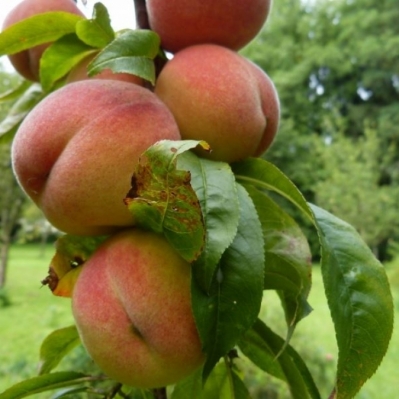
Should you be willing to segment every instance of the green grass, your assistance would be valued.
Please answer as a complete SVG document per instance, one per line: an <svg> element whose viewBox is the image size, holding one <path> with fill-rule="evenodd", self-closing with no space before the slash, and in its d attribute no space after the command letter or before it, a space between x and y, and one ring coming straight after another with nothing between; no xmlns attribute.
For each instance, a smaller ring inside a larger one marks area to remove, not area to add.
<svg viewBox="0 0 399 399"><path fill-rule="evenodd" d="M70 306L70 300L53 296L48 288L41 286L41 280L46 277L49 263L54 251L52 245L45 248L44 255L41 248L37 246L15 246L11 249L6 288L5 292L10 305L0 308L0 392L17 382L28 377L34 376L37 370L40 344L47 335L55 329L73 324Z"/></svg>
<svg viewBox="0 0 399 399"><path fill-rule="evenodd" d="M46 276L49 262L53 254L53 247L47 246L44 256L38 246L13 246L11 253L6 291L10 306L0 307L0 392L17 382L36 375L39 358L39 350L41 342L52 330L73 324L69 299L54 297L47 287L41 287L40 281ZM333 384L337 353L334 332L325 297L319 268L314 268L313 279L313 287L309 300L314 310L307 318L300 322L291 342L306 361L322 392L322 397L327 397ZM395 323L395 330L388 353L377 373L363 388L356 399L369 399L379 397L386 399L397 399L397 360L399 356L399 264L391 264L388 269L393 283L397 317ZM259 394L258 398L271 397L278 399L289 398L281 384L252 368L248 368L246 373L248 382L253 385L252 392ZM276 331L284 334L284 320L275 293L266 293L261 317ZM275 396L263 396L266 385L276 389ZM35 398L42 398L50 396L36 395ZM242 366L249 363L240 362Z"/></svg>

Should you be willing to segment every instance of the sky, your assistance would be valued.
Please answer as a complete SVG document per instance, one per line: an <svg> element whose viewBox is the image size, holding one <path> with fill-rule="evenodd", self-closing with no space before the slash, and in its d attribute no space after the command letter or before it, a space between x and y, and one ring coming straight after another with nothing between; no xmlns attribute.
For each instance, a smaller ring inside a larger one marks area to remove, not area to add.
<svg viewBox="0 0 399 399"><path fill-rule="evenodd" d="M126 28L135 28L135 18L133 0L101 0L101 4L102 2L108 10L114 30L120 30ZM0 0L0 26L2 26L5 18L12 8L13 8L23 0ZM85 15L90 18L92 14L93 6L99 0L88 0L84 6L82 0L78 0L78 5ZM1 57L1 60L5 65L7 69L12 68L5 57Z"/></svg>

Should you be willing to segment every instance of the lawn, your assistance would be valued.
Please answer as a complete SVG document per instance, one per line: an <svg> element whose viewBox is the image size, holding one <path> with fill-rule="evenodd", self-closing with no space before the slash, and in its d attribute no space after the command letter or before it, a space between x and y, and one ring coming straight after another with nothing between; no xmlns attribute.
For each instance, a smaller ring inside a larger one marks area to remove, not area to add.
<svg viewBox="0 0 399 399"><path fill-rule="evenodd" d="M47 335L56 328L72 325L72 317L70 307L70 300L53 296L48 288L41 285L41 281L47 274L48 265L54 251L52 246L46 247L44 253L42 248L35 246L14 246L11 251L6 290L7 296L10 302L10 306L0 308L0 392L14 383L29 376L34 376L37 368L40 344Z"/></svg>
<svg viewBox="0 0 399 399"><path fill-rule="evenodd" d="M53 253L53 247L47 246L44 253L39 246L13 246L11 253L6 293L11 302L10 306L0 308L0 392L22 379L35 375L37 369L39 348L43 339L54 329L71 325L72 321L69 299L53 297L47 287L42 287L40 282L46 275L49 262ZM337 357L335 338L324 293L319 268L315 267L313 275L313 287L309 300L314 312L300 323L291 342L304 358L315 377L317 383L325 398L333 383L335 365ZM397 359L399 359L399 317L396 317L395 331L388 354L377 373L363 388L357 399L370 399L378 397L389 399L397 399ZM275 293L266 293L261 315L271 327L282 334L284 333L284 323ZM279 393L273 398L282 399L288 397L279 384L251 368L246 372L248 383L264 386L266 382L279 388ZM399 306L399 273L393 273L399 269L399 265L390 265L389 271L395 284L395 304ZM253 393L257 392L261 398L262 390L253 388ZM49 397L40 395L40 398Z"/></svg>

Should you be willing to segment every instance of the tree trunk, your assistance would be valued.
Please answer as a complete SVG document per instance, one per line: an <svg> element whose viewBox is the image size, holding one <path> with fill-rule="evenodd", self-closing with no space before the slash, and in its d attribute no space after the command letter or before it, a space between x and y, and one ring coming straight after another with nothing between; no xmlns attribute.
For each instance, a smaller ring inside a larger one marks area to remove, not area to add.
<svg viewBox="0 0 399 399"><path fill-rule="evenodd" d="M8 259L9 252L10 246L10 241L9 239L6 243L3 239L0 250L0 289L4 287L6 280L6 275Z"/></svg>
<svg viewBox="0 0 399 399"><path fill-rule="evenodd" d="M25 200L25 197L20 195L19 197L15 198L12 194L9 203L9 207L4 208L1 213L0 225L1 231L0 265L0 288L4 288L6 281L7 269L9 250L11 245L13 230L17 223L22 211L23 204Z"/></svg>

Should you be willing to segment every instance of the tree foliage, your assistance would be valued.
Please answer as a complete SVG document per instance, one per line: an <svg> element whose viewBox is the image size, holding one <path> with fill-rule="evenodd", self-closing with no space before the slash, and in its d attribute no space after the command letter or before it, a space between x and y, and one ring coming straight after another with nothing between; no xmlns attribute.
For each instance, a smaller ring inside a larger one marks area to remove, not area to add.
<svg viewBox="0 0 399 399"><path fill-rule="evenodd" d="M391 197L395 198L398 184L399 136L399 75L399 9L395 0L346 0L307 2L296 0L282 0L274 3L272 18L257 39L244 49L244 53L260 65L274 80L278 89L282 105L281 127L275 144L266 156L292 178L309 199L316 201L354 223L354 208L347 209L356 203L356 196L369 203L355 207L359 219L364 218L363 224L355 223L369 244L373 246L399 234L397 226L383 227L387 220L386 215L398 217L397 208ZM370 192L372 188L377 206L371 206ZM330 141L336 144L329 150L323 143ZM374 176L368 175L366 184L364 178L365 168ZM367 132L368 128L375 132L373 140ZM328 152L339 157L334 162ZM323 145L325 150L320 158L320 151ZM342 144L342 155L338 154ZM365 151L359 155L360 147Z"/></svg>
<svg viewBox="0 0 399 399"><path fill-rule="evenodd" d="M10 155L10 143L0 143L0 235L0 288L4 286L6 281L6 271L8 260L8 253L11 242L12 236L15 231L18 220L21 217L23 204L25 200L25 196L16 181L12 171ZM18 80L16 76L0 70L0 92L4 93L13 88ZM0 102L0 120L3 120L10 108L11 102Z"/></svg>

